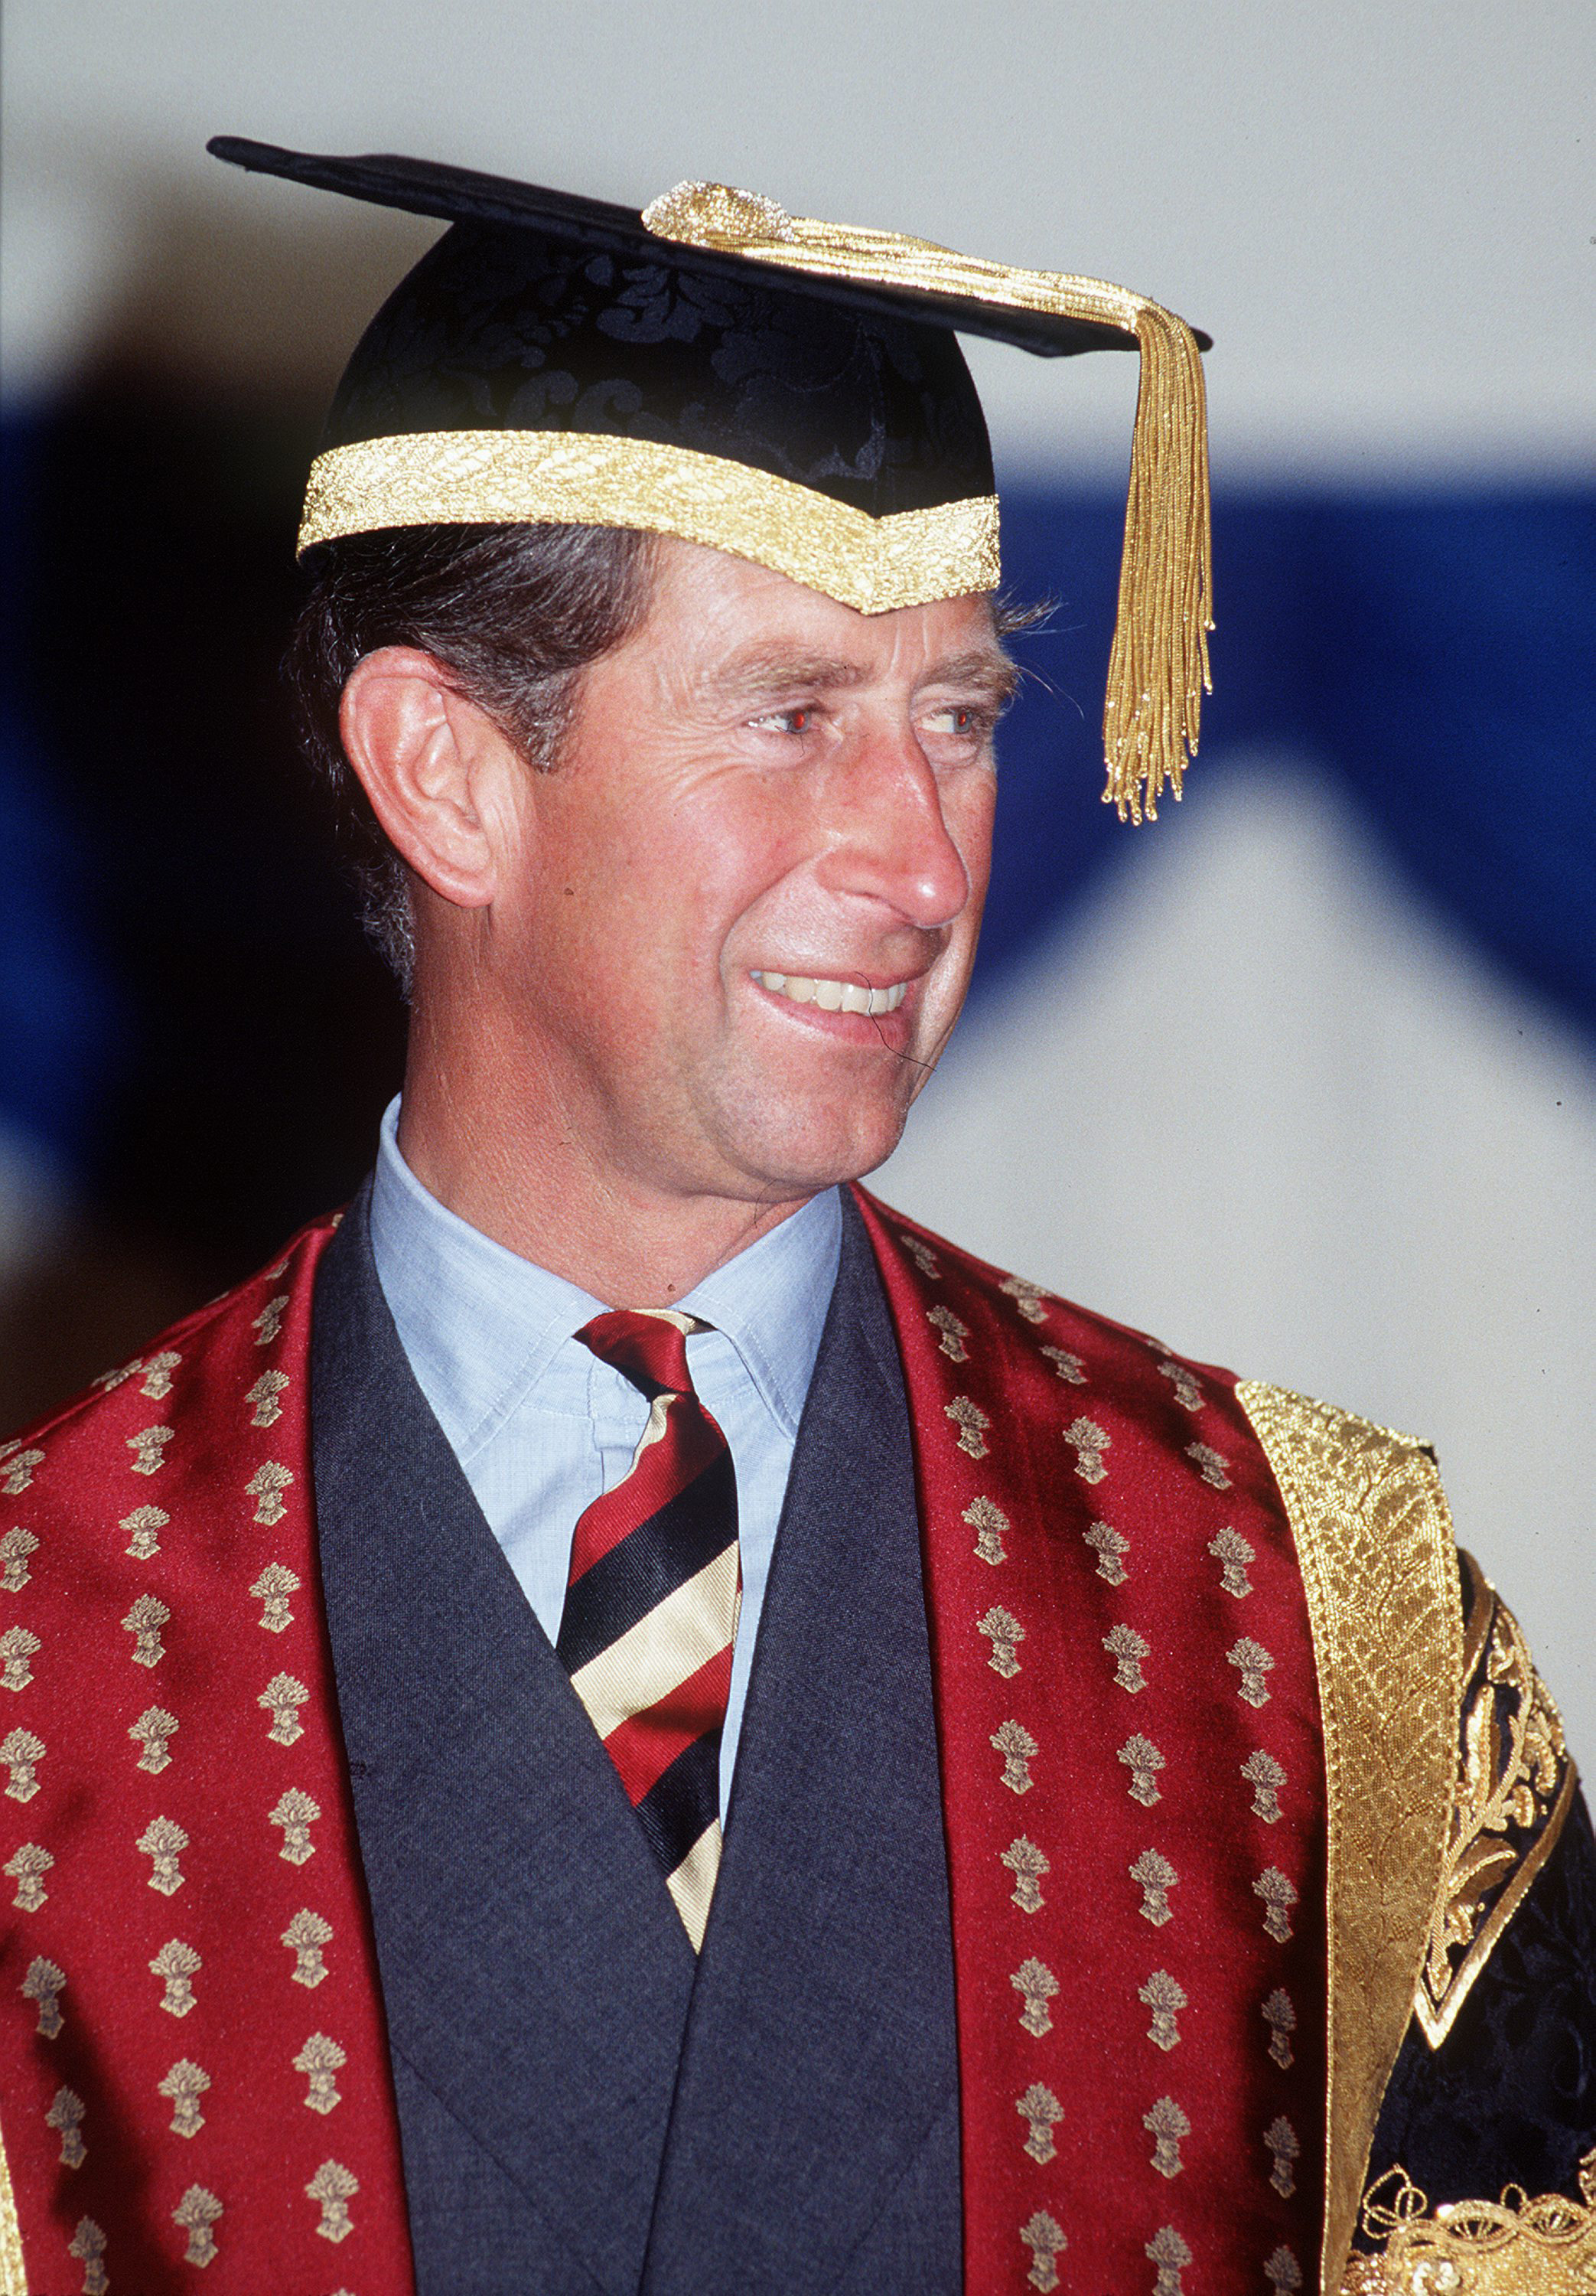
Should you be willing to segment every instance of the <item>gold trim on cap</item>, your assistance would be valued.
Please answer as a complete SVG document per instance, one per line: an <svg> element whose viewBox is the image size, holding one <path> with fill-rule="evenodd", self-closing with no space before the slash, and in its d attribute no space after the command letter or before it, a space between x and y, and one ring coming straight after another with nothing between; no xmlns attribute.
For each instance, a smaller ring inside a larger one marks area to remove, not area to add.
<svg viewBox="0 0 1596 2296"><path fill-rule="evenodd" d="M299 552L343 537L412 525L558 522L631 528L666 534L744 557L865 613L877 613L996 588L999 581L998 499L987 495L877 518L819 491L727 459L659 442L584 433L492 430L427 432L388 437L329 450L312 466L299 540Z"/></svg>
<svg viewBox="0 0 1596 2296"><path fill-rule="evenodd" d="M659 236L824 277L894 286L1065 316L1134 333L1142 357L1117 611L1105 706L1106 802L1115 802L1121 818L1152 819L1166 784L1178 800L1185 765L1198 749L1201 693L1210 690L1207 633L1213 627L1208 463L1205 396L1199 349L1191 327L1165 308L1109 283L1072 275L1027 270L968 257L913 237L790 216L773 201L720 184L680 183L642 211L642 222Z"/></svg>

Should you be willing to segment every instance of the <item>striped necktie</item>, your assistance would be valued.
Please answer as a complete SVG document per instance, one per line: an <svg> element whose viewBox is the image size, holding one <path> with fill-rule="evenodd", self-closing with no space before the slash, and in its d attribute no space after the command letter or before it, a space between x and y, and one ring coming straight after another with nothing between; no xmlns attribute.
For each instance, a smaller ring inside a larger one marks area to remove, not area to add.
<svg viewBox="0 0 1596 2296"><path fill-rule="evenodd" d="M640 1390L651 1413L626 1478L585 1509L577 1525L557 1650L633 1804L695 1950L700 1947L720 1858L719 1761L741 1592L735 1479L726 1439L695 1394L686 1363L686 1335L708 1327L679 1313L617 1311L597 1316L575 1336Z"/></svg>

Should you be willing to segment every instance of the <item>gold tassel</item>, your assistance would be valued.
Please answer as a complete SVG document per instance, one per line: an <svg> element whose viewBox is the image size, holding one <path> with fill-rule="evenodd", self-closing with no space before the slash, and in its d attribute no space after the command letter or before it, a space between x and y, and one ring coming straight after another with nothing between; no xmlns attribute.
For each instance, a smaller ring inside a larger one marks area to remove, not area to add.
<svg viewBox="0 0 1596 2296"><path fill-rule="evenodd" d="M917 238L788 216L773 200L724 185L684 182L651 204L642 220L658 236L821 275L918 289L1119 327L1137 338L1140 373L1117 607L1104 707L1105 800L1135 822L1156 819L1158 800L1166 787L1179 800L1186 765L1198 750L1202 693L1211 691L1207 644L1211 615L1211 532L1206 405L1200 354L1191 327L1165 308L1104 282L1070 275L1027 270L962 256Z"/></svg>

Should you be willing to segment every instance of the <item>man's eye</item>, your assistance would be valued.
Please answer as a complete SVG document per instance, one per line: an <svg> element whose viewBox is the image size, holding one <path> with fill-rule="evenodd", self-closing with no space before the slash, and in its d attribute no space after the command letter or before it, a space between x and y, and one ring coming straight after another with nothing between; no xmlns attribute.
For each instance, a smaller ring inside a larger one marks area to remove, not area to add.
<svg viewBox="0 0 1596 2296"><path fill-rule="evenodd" d="M813 731L817 712L812 706L806 705L765 712L753 721L755 726L789 735L804 735Z"/></svg>
<svg viewBox="0 0 1596 2296"><path fill-rule="evenodd" d="M930 714L929 724L933 732L971 740L989 731L991 720L988 713L975 706L949 704Z"/></svg>

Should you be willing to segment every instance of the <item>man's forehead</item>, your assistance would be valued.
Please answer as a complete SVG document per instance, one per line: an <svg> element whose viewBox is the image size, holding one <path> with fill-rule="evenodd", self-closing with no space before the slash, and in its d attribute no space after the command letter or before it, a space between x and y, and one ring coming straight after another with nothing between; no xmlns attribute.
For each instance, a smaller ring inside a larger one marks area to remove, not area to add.
<svg viewBox="0 0 1596 2296"><path fill-rule="evenodd" d="M787 578L730 554L674 540L655 542L658 609L646 619L636 643L657 649L684 681L715 694L790 687L848 688L894 677L919 684L939 679L970 682L1006 694L1017 674L997 635L989 594L978 594L876 615L863 614Z"/></svg>

